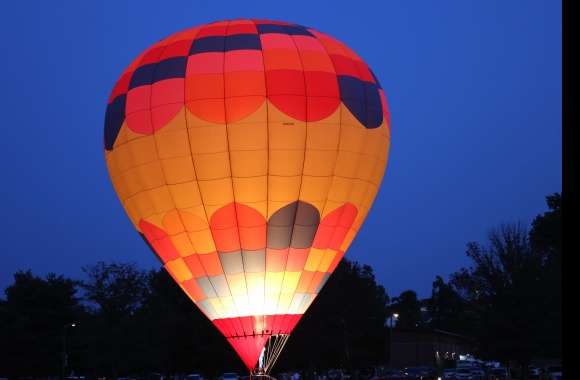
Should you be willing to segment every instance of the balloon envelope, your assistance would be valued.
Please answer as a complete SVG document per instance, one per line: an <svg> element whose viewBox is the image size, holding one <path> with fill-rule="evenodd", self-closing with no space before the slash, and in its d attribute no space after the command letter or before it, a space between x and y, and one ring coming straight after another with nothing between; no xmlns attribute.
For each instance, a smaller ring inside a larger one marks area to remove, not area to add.
<svg viewBox="0 0 580 380"><path fill-rule="evenodd" d="M249 369L253 369L269 337L289 335L335 269L362 224L377 193L386 166L390 140L389 118L384 93L372 71L351 49L335 39L311 28L278 21L236 20L208 24L176 33L145 50L123 73L114 88L107 105L104 140L106 160L112 183L131 221L181 288L229 341Z"/></svg>

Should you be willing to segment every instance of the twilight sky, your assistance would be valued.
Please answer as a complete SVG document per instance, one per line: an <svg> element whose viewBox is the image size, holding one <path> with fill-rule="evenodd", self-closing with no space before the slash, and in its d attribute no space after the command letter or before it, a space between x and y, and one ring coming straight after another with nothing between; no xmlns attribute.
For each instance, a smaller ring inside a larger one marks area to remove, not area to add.
<svg viewBox="0 0 580 380"><path fill-rule="evenodd" d="M378 279L392 296L410 288L427 297L436 274L445 276L468 263L464 255L466 241L483 240L489 229L503 222L520 221L526 224L545 209L544 195L562 190L562 73L561 2L548 0L492 1L341 1L335 0L249 1L201 0L165 1L84 1L73 0L53 2L9 2L0 14L2 90L0 96L3 136L0 142L1 197L5 214L0 223L1 238L0 289L8 285L17 269L30 269L39 274L55 272L81 278L81 267L102 260L134 261L144 268L158 267L158 261L135 232L114 193L107 174L102 147L104 111L110 90L126 65L147 46L178 30L221 19L262 18L285 20L318 29L347 43L371 66L386 92L392 117L392 144L388 168L374 206L346 257L374 266Z"/></svg>

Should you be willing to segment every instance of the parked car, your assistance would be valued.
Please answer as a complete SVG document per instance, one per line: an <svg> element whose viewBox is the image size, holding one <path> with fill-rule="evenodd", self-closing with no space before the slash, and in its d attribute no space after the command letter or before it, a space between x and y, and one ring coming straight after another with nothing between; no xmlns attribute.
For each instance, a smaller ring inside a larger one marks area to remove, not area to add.
<svg viewBox="0 0 580 380"><path fill-rule="evenodd" d="M452 369L445 369L443 370L442 379L445 380L456 380L456 369Z"/></svg>
<svg viewBox="0 0 580 380"><path fill-rule="evenodd" d="M503 367L499 367L497 368L491 368L490 373L489 380L507 380L510 378L509 373L507 369Z"/></svg>
<svg viewBox="0 0 580 380"><path fill-rule="evenodd" d="M434 368L430 367L422 366L417 367L406 367L403 371L407 379L418 380L429 380L433 379L433 380L437 378L437 372Z"/></svg>
<svg viewBox="0 0 580 380"><path fill-rule="evenodd" d="M455 379L458 380L472 380L473 378L473 376L470 368L458 368L456 371L455 375Z"/></svg>
<svg viewBox="0 0 580 380"><path fill-rule="evenodd" d="M231 372L228 372L224 373L218 377L218 380L239 380L239 377L237 373Z"/></svg>
<svg viewBox="0 0 580 380"><path fill-rule="evenodd" d="M551 367L547 367L546 371L547 377L550 380L561 380L562 378L562 368L559 366L549 366Z"/></svg>
<svg viewBox="0 0 580 380"><path fill-rule="evenodd" d="M205 380L203 376L197 373L193 373L186 375L184 378L184 380Z"/></svg>
<svg viewBox="0 0 580 380"><path fill-rule="evenodd" d="M470 371L472 376L472 380L484 380L485 378L485 372L483 369L479 368L471 368Z"/></svg>

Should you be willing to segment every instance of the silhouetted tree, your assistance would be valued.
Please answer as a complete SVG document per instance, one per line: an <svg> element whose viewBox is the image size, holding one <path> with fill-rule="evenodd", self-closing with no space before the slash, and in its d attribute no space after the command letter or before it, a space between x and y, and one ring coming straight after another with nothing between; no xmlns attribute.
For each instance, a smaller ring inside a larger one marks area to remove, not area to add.
<svg viewBox="0 0 580 380"><path fill-rule="evenodd" d="M412 290L405 290L398 297L394 297L390 306L391 314L396 313L400 316L396 319L396 327L401 328L412 328L423 327L423 322L421 310L421 303L418 299L416 292Z"/></svg>
<svg viewBox="0 0 580 380"><path fill-rule="evenodd" d="M62 354L63 330L64 325L82 318L83 311L76 295L76 285L75 281L51 273L44 278L33 275L30 271L21 271L14 274L14 283L5 289L6 299L0 301L0 367L3 375L20 376L39 376L49 374L55 376L60 374Z"/></svg>

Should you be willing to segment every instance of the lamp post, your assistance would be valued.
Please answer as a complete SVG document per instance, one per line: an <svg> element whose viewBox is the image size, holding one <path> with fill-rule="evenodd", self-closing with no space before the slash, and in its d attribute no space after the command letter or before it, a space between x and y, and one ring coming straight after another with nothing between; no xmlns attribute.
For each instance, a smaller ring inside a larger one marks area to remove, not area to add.
<svg viewBox="0 0 580 380"><path fill-rule="evenodd" d="M392 346L392 337L394 326L395 321L398 319L399 315L398 313L393 313L389 319L390 319L389 332L389 365L392 369L392 355L393 351Z"/></svg>
<svg viewBox="0 0 580 380"><path fill-rule="evenodd" d="M72 322L74 323L68 323L63 326L62 331L62 337L63 341L62 343L63 347L62 360L62 366L61 379L64 380L66 376L66 369L68 365L67 339L67 328L71 327L72 328L76 327L76 323Z"/></svg>

